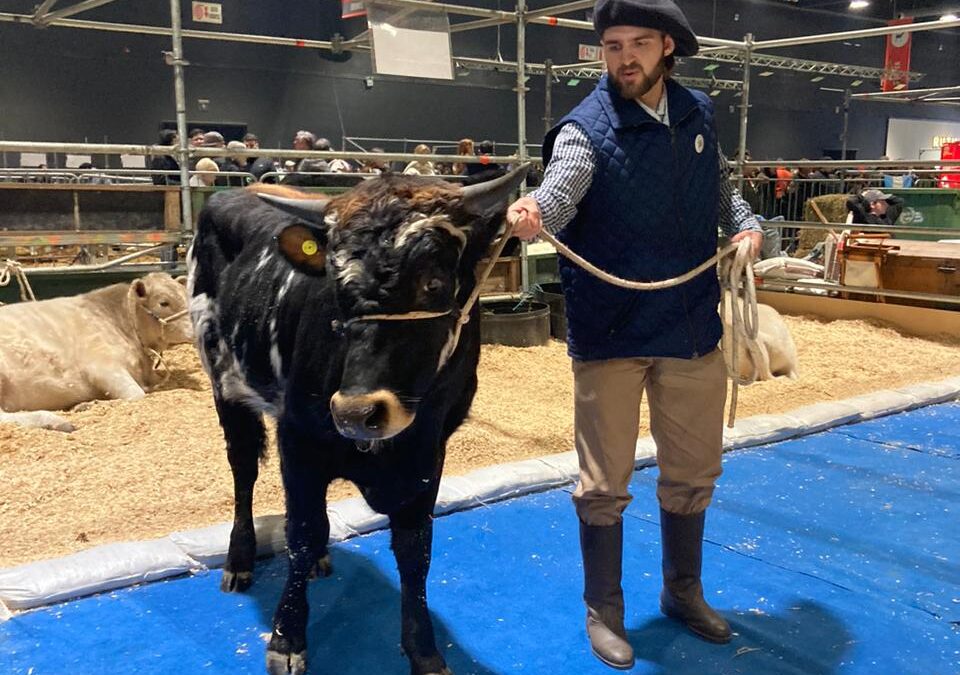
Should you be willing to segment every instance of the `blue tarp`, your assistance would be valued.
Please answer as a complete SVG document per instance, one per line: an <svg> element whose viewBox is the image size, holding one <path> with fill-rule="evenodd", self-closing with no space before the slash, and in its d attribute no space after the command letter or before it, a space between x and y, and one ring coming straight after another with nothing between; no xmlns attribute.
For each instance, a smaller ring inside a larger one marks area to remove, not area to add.
<svg viewBox="0 0 960 675"><path fill-rule="evenodd" d="M717 646L700 641L657 613L660 580L655 468L636 472L632 488L636 497L625 517L625 587L628 629L638 657L637 673L889 673L960 674L960 405L948 404L836 429L809 437L729 454L707 522L704 575L707 597L730 621L737 635L729 645ZM591 656L584 633L577 523L567 490L555 490L437 518L429 594L440 647L455 673L611 673ZM271 618L285 574L285 558L260 561L251 593L231 596L218 591L219 571L146 585L28 612L0 625L0 673L261 673ZM400 653L398 581L386 531L333 546L334 576L311 583L310 661L312 673L408 673L407 661Z"/></svg>

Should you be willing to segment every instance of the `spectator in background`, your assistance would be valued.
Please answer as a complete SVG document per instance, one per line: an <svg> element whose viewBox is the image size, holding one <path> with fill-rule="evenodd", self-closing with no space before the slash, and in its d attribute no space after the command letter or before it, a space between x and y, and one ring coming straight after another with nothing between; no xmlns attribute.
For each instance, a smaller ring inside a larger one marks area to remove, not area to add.
<svg viewBox="0 0 960 675"><path fill-rule="evenodd" d="M474 141L469 138L459 140L457 154L463 156L473 156L475 153ZM467 164L457 162L459 163L454 163L452 169L453 175L467 175Z"/></svg>
<svg viewBox="0 0 960 675"><path fill-rule="evenodd" d="M243 138L243 143L247 149L260 149L260 139L255 134L251 133L246 133Z"/></svg>
<svg viewBox="0 0 960 675"><path fill-rule="evenodd" d="M215 131L205 132L203 136L202 148L227 148L223 135ZM211 158L218 168L218 172L239 172L241 169L235 161L229 157L223 156L220 156ZM236 176L218 178L216 184L223 185L241 186L243 182L241 178Z"/></svg>
<svg viewBox="0 0 960 675"><path fill-rule="evenodd" d="M197 128L191 130L188 134L189 146L194 147L198 147L202 146L203 142L203 137L206 132L204 130Z"/></svg>
<svg viewBox="0 0 960 675"><path fill-rule="evenodd" d="M180 166L176 158L171 155L162 155L160 156L151 156L148 160L148 168L155 171L176 171L176 174L165 174L159 173L153 174L152 179L155 185L180 185ZM165 146L176 146L180 143L177 131L166 129L159 132L158 145Z"/></svg>
<svg viewBox="0 0 960 675"><path fill-rule="evenodd" d="M195 171L191 173L189 184L192 187L209 187L214 185L217 179L217 173L220 171L217 165L210 157L203 157L198 160L196 166Z"/></svg>
<svg viewBox="0 0 960 675"><path fill-rule="evenodd" d="M847 204L848 209L853 215L853 223L894 226L903 209L903 199L892 195L884 193L880 190L871 188L865 190L858 195L849 198Z"/></svg>
<svg viewBox="0 0 960 675"><path fill-rule="evenodd" d="M378 175L388 171L388 166L384 161L378 158L368 158L363 161L361 172L365 173L376 174ZM382 147L374 147L370 149L370 153L375 154L382 154L386 152Z"/></svg>
<svg viewBox="0 0 960 675"><path fill-rule="evenodd" d="M406 175L413 175L432 176L437 174L434 164L429 160L413 160L407 164L402 173ZM430 147L424 144L419 144L414 148L414 153L420 155L427 155L432 153Z"/></svg>
<svg viewBox="0 0 960 675"><path fill-rule="evenodd" d="M305 158L300 161L296 169L297 172L326 172L330 171L328 162L324 159L310 158ZM329 140L325 138L320 138L315 140L310 149L320 151L331 151L331 146Z"/></svg>
<svg viewBox="0 0 960 675"><path fill-rule="evenodd" d="M88 184L112 184L113 181L100 173L86 173L86 171L90 171L96 169L92 163L88 162L79 164L78 169L85 172L80 175L80 182Z"/></svg>
<svg viewBox="0 0 960 675"><path fill-rule="evenodd" d="M476 146L476 154L482 158L481 163L469 164L466 166L467 178L464 182L465 185L480 183L494 179L503 175L506 173L506 168L497 163L490 162L489 156L495 154L495 147L492 141L485 140Z"/></svg>

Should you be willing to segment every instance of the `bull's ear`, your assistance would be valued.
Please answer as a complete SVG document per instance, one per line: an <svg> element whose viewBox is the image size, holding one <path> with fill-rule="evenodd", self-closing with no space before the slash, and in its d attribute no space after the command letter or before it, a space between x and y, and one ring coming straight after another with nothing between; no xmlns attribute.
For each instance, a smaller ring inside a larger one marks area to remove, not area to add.
<svg viewBox="0 0 960 675"><path fill-rule="evenodd" d="M144 299L148 295L148 291L145 282L141 279L137 279L132 282L132 289L135 295L140 299Z"/></svg>
<svg viewBox="0 0 960 675"><path fill-rule="evenodd" d="M462 188L461 193L463 208L469 213L481 217L488 218L496 216L499 211L505 211L510 200L525 178L530 166L529 162L520 166L511 172L494 180L468 186Z"/></svg>
<svg viewBox="0 0 960 675"><path fill-rule="evenodd" d="M283 229L276 237L279 249L284 258L299 271L315 276L321 276L325 273L326 251L326 237L325 232L317 228L299 224L293 224Z"/></svg>
<svg viewBox="0 0 960 675"><path fill-rule="evenodd" d="M175 281L179 284L183 286L187 286L188 282L188 278L186 275L182 275L175 278Z"/></svg>
<svg viewBox="0 0 960 675"><path fill-rule="evenodd" d="M267 193L257 193L258 197L272 206L306 221L322 225L326 210L330 199L299 199L284 197Z"/></svg>

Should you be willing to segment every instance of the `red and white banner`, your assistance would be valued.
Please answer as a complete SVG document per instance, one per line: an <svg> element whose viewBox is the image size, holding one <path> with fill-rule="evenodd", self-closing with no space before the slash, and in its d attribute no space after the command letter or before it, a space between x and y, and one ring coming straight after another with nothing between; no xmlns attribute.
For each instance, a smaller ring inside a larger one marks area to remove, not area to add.
<svg viewBox="0 0 960 675"><path fill-rule="evenodd" d="M886 36L886 49L884 67L884 76L881 82L882 91L903 90L908 86L912 39L912 33L894 33ZM912 23L914 18L903 18L888 21L888 25L892 26Z"/></svg>
<svg viewBox="0 0 960 675"><path fill-rule="evenodd" d="M222 10L222 5L218 3L193 1L192 4L192 18L194 22L221 24L223 23Z"/></svg>
<svg viewBox="0 0 960 675"><path fill-rule="evenodd" d="M344 19L362 16L366 15L366 10L363 0L341 0L342 4L342 17Z"/></svg>

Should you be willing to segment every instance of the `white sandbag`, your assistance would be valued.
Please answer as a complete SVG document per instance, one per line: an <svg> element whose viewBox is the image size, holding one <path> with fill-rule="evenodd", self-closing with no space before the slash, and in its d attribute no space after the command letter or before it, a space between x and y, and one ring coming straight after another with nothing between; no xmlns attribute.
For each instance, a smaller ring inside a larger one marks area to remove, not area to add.
<svg viewBox="0 0 960 675"><path fill-rule="evenodd" d="M656 464L656 446L655 442L651 436L639 438L636 444L635 455L635 469L652 466Z"/></svg>
<svg viewBox="0 0 960 675"><path fill-rule="evenodd" d="M165 538L149 541L108 544L56 559L36 562L0 570L0 601L12 610L20 610L131 585L160 579L204 568L188 556L173 542Z"/></svg>
<svg viewBox="0 0 960 675"><path fill-rule="evenodd" d="M576 481L579 475L579 461L576 451L571 451L549 455L538 459L551 467L568 481Z"/></svg>
<svg viewBox="0 0 960 675"><path fill-rule="evenodd" d="M861 413L860 418L864 420L891 414L916 407L921 403L916 396L894 391L881 391L861 395L845 400L845 402L857 408Z"/></svg>
<svg viewBox="0 0 960 675"><path fill-rule="evenodd" d="M470 488L470 493L476 503L483 504L521 495L536 489L544 489L566 483L567 478L547 464L534 459L507 463L502 465L483 468L471 472L463 477Z"/></svg>
<svg viewBox="0 0 960 675"><path fill-rule="evenodd" d="M723 433L725 449L753 446L783 440L802 433L788 417L783 415L758 415L749 418L737 421L733 430L724 427Z"/></svg>
<svg viewBox="0 0 960 675"><path fill-rule="evenodd" d="M331 528L330 535L330 541L341 541L350 537L387 527L389 523L388 517L373 511L361 497L334 502L327 510Z"/></svg>
<svg viewBox="0 0 960 675"><path fill-rule="evenodd" d="M760 278L793 280L811 278L823 278L825 266L802 259L782 256L767 259L753 264L754 274Z"/></svg>
<svg viewBox="0 0 960 675"><path fill-rule="evenodd" d="M227 554L232 523L222 523L209 527L175 532L168 536L186 555L208 567L219 567L225 563ZM285 548L285 518L281 515L268 515L254 518L254 523L257 545L257 556L265 556L282 552Z"/></svg>
<svg viewBox="0 0 960 675"><path fill-rule="evenodd" d="M860 419L861 413L858 408L844 401L836 401L832 402L822 402L805 406L790 411L783 416L793 421L798 434L812 433L840 425L847 424Z"/></svg>
<svg viewBox="0 0 960 675"><path fill-rule="evenodd" d="M6 606L1 600L0 602L0 623L12 618L13 614Z"/></svg>
<svg viewBox="0 0 960 675"><path fill-rule="evenodd" d="M894 391L915 397L926 404L932 403L943 402L955 399L960 395L960 383L955 382L951 379L936 382L920 383L896 389Z"/></svg>

